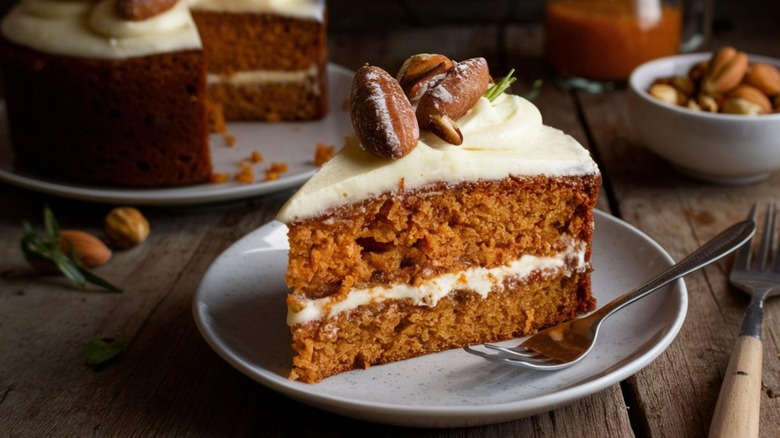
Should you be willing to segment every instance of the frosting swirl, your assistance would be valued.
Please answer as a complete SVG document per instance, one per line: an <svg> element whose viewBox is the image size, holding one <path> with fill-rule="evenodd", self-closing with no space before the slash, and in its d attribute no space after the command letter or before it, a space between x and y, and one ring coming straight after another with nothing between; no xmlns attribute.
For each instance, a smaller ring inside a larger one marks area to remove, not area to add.
<svg viewBox="0 0 780 438"><path fill-rule="evenodd" d="M137 21L122 20L115 13L115 0L105 0L98 2L86 0L24 0L8 13L1 23L2 33L11 41L44 53L95 59L124 59L183 50L198 49L202 47L199 35L186 4L183 0L178 2L173 8L147 20Z"/></svg>
<svg viewBox="0 0 780 438"><path fill-rule="evenodd" d="M315 216L326 210L398 189L401 185L408 190L439 182L455 184L467 181L504 179L509 176L574 176L595 174L599 172L588 151L574 139L557 129L542 124L541 114L533 103L521 97L504 93L491 102L484 97L457 122L465 139L461 146L450 145L429 132L423 132L416 148L402 159L386 160L362 150L356 138L349 139L341 151L317 173L283 206L276 219L289 223Z"/></svg>

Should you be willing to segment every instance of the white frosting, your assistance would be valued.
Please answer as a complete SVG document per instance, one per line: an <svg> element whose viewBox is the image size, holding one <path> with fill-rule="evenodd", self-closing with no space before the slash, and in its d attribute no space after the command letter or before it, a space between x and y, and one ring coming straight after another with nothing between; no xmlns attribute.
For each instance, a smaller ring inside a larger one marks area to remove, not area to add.
<svg viewBox="0 0 780 438"><path fill-rule="evenodd" d="M510 278L521 280L536 272L555 273L567 269L577 272L583 272L587 267L585 260L585 242L571 243L570 247L554 257L538 257L526 255L508 265L491 269L481 268L472 268L461 272L445 274L430 279L419 285L397 284L387 287L375 287L363 289L352 289L344 299L329 297L312 300L302 300L295 304L301 305L301 310L294 313L288 310L287 322L290 326L332 317L369 303L386 300L396 300L408 302L413 305L433 307L453 290L467 289L475 292L484 298L492 291L502 289L504 280ZM567 268L567 263L574 259L574 268Z"/></svg>
<svg viewBox="0 0 780 438"><path fill-rule="evenodd" d="M296 18L313 20L323 22L325 13L325 0L186 0L193 10L200 10L218 12L243 13L269 13Z"/></svg>
<svg viewBox="0 0 780 438"><path fill-rule="evenodd" d="M207 78L207 84L211 85L220 84L226 84L236 86L247 86L269 84L287 83L298 84L310 84L313 91L318 95L321 91L315 79L319 73L317 64L313 64L310 68L302 70L291 71L273 70L262 70L238 72L233 74L226 74L208 73Z"/></svg>
<svg viewBox="0 0 780 438"><path fill-rule="evenodd" d="M82 0L26 0L13 8L2 22L2 32L11 41L45 53L95 59L120 59L201 48L200 38L185 1L180 1L171 9L146 20L138 21L121 20L115 13L115 0L105 0L98 2Z"/></svg>
<svg viewBox="0 0 780 438"><path fill-rule="evenodd" d="M427 131L422 131L420 141L413 151L401 159L391 160L381 158L362 150L357 140L353 138L283 206L276 219L288 223L314 216L331 208L352 203L390 191L397 190L401 183L405 189L417 188L437 182L456 183L481 180L497 180L512 176L575 176L597 174L599 170L588 152L574 139L561 131L542 124L541 114L531 102L518 96L503 93L491 103L484 97L465 115L457 121L465 139L461 146L450 145Z"/></svg>

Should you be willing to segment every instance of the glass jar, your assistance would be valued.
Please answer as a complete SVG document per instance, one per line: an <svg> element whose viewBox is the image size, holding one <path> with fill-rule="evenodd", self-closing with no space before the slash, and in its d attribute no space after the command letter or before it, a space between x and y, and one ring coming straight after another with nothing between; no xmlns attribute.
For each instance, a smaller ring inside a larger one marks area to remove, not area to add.
<svg viewBox="0 0 780 438"><path fill-rule="evenodd" d="M693 36L683 36L685 21L693 18L685 15L683 0L547 0L545 10L545 53L550 66L562 76L583 78L598 81L625 81L636 66L649 60L679 53L682 47L694 48L690 42L696 40L696 48L706 39L702 35L708 28L709 16L695 17L702 22ZM709 14L706 8L690 8L699 15ZM711 0L696 0L707 3Z"/></svg>

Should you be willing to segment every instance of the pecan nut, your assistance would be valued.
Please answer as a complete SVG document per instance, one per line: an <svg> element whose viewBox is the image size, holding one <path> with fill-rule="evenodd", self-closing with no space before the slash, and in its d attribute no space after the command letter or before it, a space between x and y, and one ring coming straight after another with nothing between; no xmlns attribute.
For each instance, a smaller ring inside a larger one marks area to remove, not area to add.
<svg viewBox="0 0 780 438"><path fill-rule="evenodd" d="M397 159L406 155L416 147L419 137L419 128L414 110L397 80L380 67L366 65L360 68L354 76L350 97L350 115L353 127L362 147L369 152L384 158Z"/></svg>

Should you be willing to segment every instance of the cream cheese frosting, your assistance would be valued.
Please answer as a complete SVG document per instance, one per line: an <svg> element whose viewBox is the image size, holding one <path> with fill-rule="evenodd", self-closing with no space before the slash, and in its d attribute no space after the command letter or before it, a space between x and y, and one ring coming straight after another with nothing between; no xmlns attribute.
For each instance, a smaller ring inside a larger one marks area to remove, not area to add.
<svg viewBox="0 0 780 438"><path fill-rule="evenodd" d="M540 257L525 255L507 265L490 269L477 267L460 272L445 274L432 278L418 285L410 285L405 283L361 289L354 289L343 299L328 297L312 300L300 299L296 306L301 309L293 313L288 307L287 324L292 326L331 317L355 309L361 305L390 299L407 301L413 305L435 307L439 301L452 291L460 288L471 290L484 298L493 291L502 289L504 280L511 278L521 280L536 272L553 274L568 269L574 272L583 272L587 267L585 260L585 242L570 242L569 247L565 250L552 257ZM573 260L573 266L568 265Z"/></svg>
<svg viewBox="0 0 780 438"><path fill-rule="evenodd" d="M325 0L187 0L192 9L217 12L242 13L269 13L296 18L313 20L321 22L324 21L325 11Z"/></svg>
<svg viewBox="0 0 780 438"><path fill-rule="evenodd" d="M211 85L224 84L235 86L260 86L270 84L300 84L303 86L309 86L312 92L316 94L320 94L321 90L316 79L319 74L318 65L314 64L306 69L290 71L282 70L259 70L238 72L229 74L207 73L207 84Z"/></svg>
<svg viewBox="0 0 780 438"><path fill-rule="evenodd" d="M104 0L97 2L86 0L24 0L8 13L2 23L2 32L10 41L46 53L84 58L112 60L201 48L201 40L186 3L182 0L170 9L158 15L142 21L121 20L115 13L115 0Z"/></svg>
<svg viewBox="0 0 780 438"><path fill-rule="evenodd" d="M289 223L315 216L330 209L396 190L401 185L408 190L439 182L455 184L468 181L497 180L512 176L574 176L598 174L599 170L587 150L574 139L561 131L543 124L541 114L534 104L521 97L504 93L491 102L484 97L457 122L465 139L461 146L449 145L429 132L423 130L420 140L414 150L403 158L390 160L378 157L363 150L356 138L350 138L342 149L288 200L277 215L279 221Z"/></svg>

